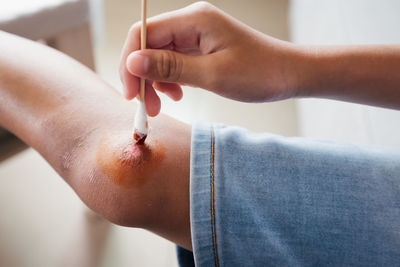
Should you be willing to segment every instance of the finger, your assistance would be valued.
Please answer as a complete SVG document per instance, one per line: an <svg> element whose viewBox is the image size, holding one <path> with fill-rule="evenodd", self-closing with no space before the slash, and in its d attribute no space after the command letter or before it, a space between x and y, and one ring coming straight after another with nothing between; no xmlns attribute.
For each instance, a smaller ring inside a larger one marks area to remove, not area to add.
<svg viewBox="0 0 400 267"><path fill-rule="evenodd" d="M148 49L146 50L136 51L129 55L127 61L127 69L132 75L156 81L182 84L183 83L204 88L209 87L209 83L213 81L213 77L215 77L215 71L212 69L217 65L213 60L213 55L197 56L192 56L166 50L152 50Z"/></svg>
<svg viewBox="0 0 400 267"><path fill-rule="evenodd" d="M123 75L124 84L123 89L124 95L126 99L131 100L136 97L139 91L140 83L140 78L136 77L131 74L125 69Z"/></svg>
<svg viewBox="0 0 400 267"><path fill-rule="evenodd" d="M153 117L157 116L160 112L161 106L161 102L159 97L150 83L146 83L145 90L145 103L146 111L149 116Z"/></svg>
<svg viewBox="0 0 400 267"><path fill-rule="evenodd" d="M204 20L204 15L198 10L210 10L210 4L203 5L196 3L182 9L169 12L147 19L147 44L149 48L157 48L170 47L172 43L175 51L186 52L179 49L182 49L194 54L198 53L200 44L199 39L202 34L201 32L204 27L201 27L201 23L208 20ZM120 73L122 74L125 67L125 61L129 54L140 49L140 39L141 23L137 22L130 28L122 50L120 66Z"/></svg>
<svg viewBox="0 0 400 267"><path fill-rule="evenodd" d="M133 99L136 96L139 89L139 79L128 72L126 68L126 59L129 54L129 50L134 51L140 49L140 25L135 23L131 28L122 50L119 69L120 79L123 85L123 90L125 98L129 100Z"/></svg>
<svg viewBox="0 0 400 267"><path fill-rule="evenodd" d="M153 85L154 88L161 92L165 94L172 99L172 100L177 101L181 100L183 96L183 92L181 86L175 83L168 83L158 82L154 82Z"/></svg>
<svg viewBox="0 0 400 267"><path fill-rule="evenodd" d="M126 60L129 54L132 52L140 49L140 23L135 23L130 29L128 33L127 37L123 46L121 55L120 60L119 69L121 81L124 82L125 75L124 75L126 68Z"/></svg>
<svg viewBox="0 0 400 267"><path fill-rule="evenodd" d="M181 49L190 48L199 50L199 38L201 34L202 27L199 24L203 21L198 19L201 16L196 16L198 8L193 7L196 5L190 5L190 6L177 10L169 12L153 17L148 20L147 27L148 32L147 41L148 47L151 48L156 49L164 47L170 44L174 44L174 48L177 52Z"/></svg>

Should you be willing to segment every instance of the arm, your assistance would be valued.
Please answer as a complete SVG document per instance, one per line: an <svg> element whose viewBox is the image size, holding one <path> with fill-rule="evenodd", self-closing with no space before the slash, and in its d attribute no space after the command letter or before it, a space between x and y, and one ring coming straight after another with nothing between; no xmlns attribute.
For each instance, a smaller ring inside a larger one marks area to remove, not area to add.
<svg viewBox="0 0 400 267"><path fill-rule="evenodd" d="M400 109L400 45L361 45L357 46L320 46L300 47L304 52L304 68L303 79L299 81L296 89L300 96L327 98L378 106L396 109Z"/></svg>
<svg viewBox="0 0 400 267"><path fill-rule="evenodd" d="M0 124L15 134L38 151L65 180L89 207L112 222L126 226L146 228L186 248L191 249L189 216L189 164L191 127L163 115L150 120L151 130L146 146L138 147L132 144L132 126L136 106L126 101L114 90L102 81L91 71L75 61L56 51L38 44L0 31Z"/></svg>
<svg viewBox="0 0 400 267"><path fill-rule="evenodd" d="M157 16L148 21L148 42L150 50L139 51L140 24L135 24L130 30L122 54L120 67L121 79L125 86L125 94L128 99L136 97L138 89L138 76L154 80L153 87L160 91L179 96L180 85L185 84L203 88L232 99L249 102L274 101L294 97L322 97L400 109L400 45L348 46L325 47L321 46L301 46L279 40L258 32L238 21L222 11L205 2L200 2L182 9ZM151 95L146 101L154 114L159 110L160 103L149 88Z"/></svg>

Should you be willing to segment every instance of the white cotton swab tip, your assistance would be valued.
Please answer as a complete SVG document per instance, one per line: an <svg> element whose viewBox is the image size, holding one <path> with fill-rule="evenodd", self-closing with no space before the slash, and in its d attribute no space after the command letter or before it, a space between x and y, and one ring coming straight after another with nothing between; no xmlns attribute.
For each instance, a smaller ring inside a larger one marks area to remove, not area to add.
<svg viewBox="0 0 400 267"><path fill-rule="evenodd" d="M139 102L138 108L135 115L134 126L134 140L138 143L143 143L145 140L147 136L148 132L148 125L147 116L145 108L144 102L140 101Z"/></svg>

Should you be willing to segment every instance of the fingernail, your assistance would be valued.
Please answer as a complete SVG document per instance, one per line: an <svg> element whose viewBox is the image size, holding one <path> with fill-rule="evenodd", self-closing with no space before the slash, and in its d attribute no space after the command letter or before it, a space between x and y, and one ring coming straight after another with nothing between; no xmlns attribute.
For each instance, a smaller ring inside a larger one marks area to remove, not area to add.
<svg viewBox="0 0 400 267"><path fill-rule="evenodd" d="M138 52L133 52L128 56L127 61L127 68L129 72L135 75L143 75L147 74L149 67L149 59L148 57L143 55Z"/></svg>

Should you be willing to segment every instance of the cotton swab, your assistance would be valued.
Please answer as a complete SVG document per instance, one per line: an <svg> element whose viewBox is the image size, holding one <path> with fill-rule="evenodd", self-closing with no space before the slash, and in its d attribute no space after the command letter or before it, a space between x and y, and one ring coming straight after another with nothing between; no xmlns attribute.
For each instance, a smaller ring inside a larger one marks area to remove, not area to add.
<svg viewBox="0 0 400 267"><path fill-rule="evenodd" d="M144 101L145 93L145 79L141 78L140 81L140 93L138 99L139 101L139 105L135 115L134 126L134 132L133 137L136 143L143 144L147 136L148 132L148 127L147 114L145 108L145 99ZM147 0L142 0L141 13L142 24L141 27L141 50L146 49L146 33L147 29L146 25L147 19L146 20L147 14Z"/></svg>

